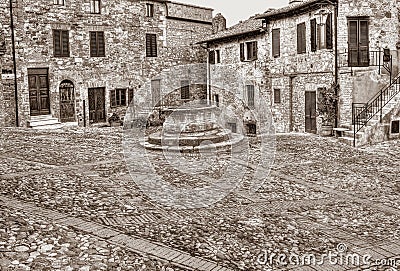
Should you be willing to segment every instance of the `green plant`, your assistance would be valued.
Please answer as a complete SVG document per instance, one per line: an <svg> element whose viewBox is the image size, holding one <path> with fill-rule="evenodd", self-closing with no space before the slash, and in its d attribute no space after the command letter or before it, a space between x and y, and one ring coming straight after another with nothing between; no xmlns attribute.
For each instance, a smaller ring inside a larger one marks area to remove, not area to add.
<svg viewBox="0 0 400 271"><path fill-rule="evenodd" d="M339 86L334 84L329 88L323 88L319 90L318 97L318 106L317 110L319 115L322 119L323 126L324 125L333 125L335 121L337 114L337 109L338 95L336 94L338 91Z"/></svg>

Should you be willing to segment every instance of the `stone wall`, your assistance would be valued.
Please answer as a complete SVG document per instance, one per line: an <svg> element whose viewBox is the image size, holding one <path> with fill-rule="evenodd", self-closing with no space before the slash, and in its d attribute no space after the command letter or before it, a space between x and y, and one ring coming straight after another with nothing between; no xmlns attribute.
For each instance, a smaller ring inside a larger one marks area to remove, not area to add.
<svg viewBox="0 0 400 271"><path fill-rule="evenodd" d="M276 20L270 21L266 30L268 34L265 37L267 41L267 47L268 65L270 68L271 86L271 106L275 121L279 131L284 132L289 132L293 131L300 132L305 132L305 91L313 91L317 92L319 88L329 88L334 81L335 59L334 49L318 49L314 52L311 51L311 35L310 20L316 18L317 10L307 13ZM301 23L306 23L306 52L301 54L297 54L297 25ZM280 56L274 57L272 51L272 33L273 29L280 29ZM281 90L281 103L273 104L273 94L275 88ZM318 119L317 129L319 132L321 124L321 119ZM328 8L333 11L333 5Z"/></svg>
<svg viewBox="0 0 400 271"><path fill-rule="evenodd" d="M384 48L389 48L393 59L393 75L397 74L399 70L398 66L399 62L399 53L397 47L399 39L399 4L397 0L377 1L351 0L344 0L339 2L338 15L338 51L342 54L348 50L348 17L366 17L369 21L369 39L370 43L369 47L370 51L382 50ZM388 85L390 80L386 71L382 68L382 73L378 75L379 67L340 67L339 83L341 87L339 113L340 111L340 125L350 125L352 112L351 114L352 103L363 103L367 102L384 87ZM371 53L371 60L373 60L374 55ZM344 61L347 61L346 54Z"/></svg>
<svg viewBox="0 0 400 271"><path fill-rule="evenodd" d="M88 120L89 113L88 102L88 88L97 87L106 87L106 112L109 117L114 111L123 114L126 107L120 108L110 108L110 91L117 88L129 88L137 90L148 80L160 73L165 68L172 67L176 65L197 62L206 62L206 51L198 46L194 45L199 39L211 32L212 10L170 3L169 13L184 20L167 19L166 3L158 1L122 1L104 2L100 14L90 14L89 1L78 0L74 1L67 1L65 6L54 5L46 0L28 0L14 8L17 48L18 87L20 98L20 112L21 126L25 126L30 117L28 83L28 69L49 67L49 75L51 114L55 117L60 117L59 94L59 83L66 79L71 80L74 84L76 93L75 100L77 120L82 126L84 114ZM69 31L70 57L53 57L53 40L52 29L64 29ZM89 36L89 31L104 31L105 37L105 57L90 57ZM158 57L150 58L146 57L145 48L145 39L146 33L157 34ZM146 3L154 3L154 17L145 17ZM7 55L2 58L3 67L9 67L12 63L11 58ZM3 30L9 39L10 33L6 26L8 18L3 17ZM0 0L2 15L7 13L6 0ZM193 16L204 22L185 21L186 16ZM83 112L83 101L86 101L86 112Z"/></svg>

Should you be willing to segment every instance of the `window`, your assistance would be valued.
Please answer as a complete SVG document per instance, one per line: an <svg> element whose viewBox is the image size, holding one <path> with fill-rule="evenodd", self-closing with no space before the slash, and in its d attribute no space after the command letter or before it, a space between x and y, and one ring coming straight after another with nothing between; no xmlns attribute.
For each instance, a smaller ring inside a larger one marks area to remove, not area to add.
<svg viewBox="0 0 400 271"><path fill-rule="evenodd" d="M181 98L182 100L186 100L190 98L190 84L189 80L182 80L181 83Z"/></svg>
<svg viewBox="0 0 400 271"><path fill-rule="evenodd" d="M110 92L111 106L112 107L122 106L126 106L126 89L115 89Z"/></svg>
<svg viewBox="0 0 400 271"><path fill-rule="evenodd" d="M229 129L230 129L232 133L237 133L237 123L233 122L232 123L228 123L227 125Z"/></svg>
<svg viewBox="0 0 400 271"><path fill-rule="evenodd" d="M257 45L257 41L252 41L254 42L250 42L242 43L240 45L240 59L242 62L245 61L252 61L257 59L257 52L258 50Z"/></svg>
<svg viewBox="0 0 400 271"><path fill-rule="evenodd" d="M147 3L146 6L146 16L149 17L153 17L154 15L154 4Z"/></svg>
<svg viewBox="0 0 400 271"><path fill-rule="evenodd" d="M391 133L394 134L399 134L400 132L400 121L398 120L394 121L392 121L391 126Z"/></svg>
<svg viewBox="0 0 400 271"><path fill-rule="evenodd" d="M257 131L256 124L247 124L248 132L248 134L252 135L256 135Z"/></svg>
<svg viewBox="0 0 400 271"><path fill-rule="evenodd" d="M157 57L157 35L155 34L146 34L146 56L149 57Z"/></svg>
<svg viewBox="0 0 400 271"><path fill-rule="evenodd" d="M160 105L161 93L161 80L152 80L151 83L152 102L152 105L155 106L158 104Z"/></svg>
<svg viewBox="0 0 400 271"><path fill-rule="evenodd" d="M279 89L274 89L274 103L276 104L280 104L281 102L281 90Z"/></svg>
<svg viewBox="0 0 400 271"><path fill-rule="evenodd" d="M316 19L312 19L310 22L310 27L311 35L310 39L311 45L311 51L314 52L317 50L317 23Z"/></svg>
<svg viewBox="0 0 400 271"><path fill-rule="evenodd" d="M304 23L302 23L297 25L297 53L300 54L306 53L306 24Z"/></svg>
<svg viewBox="0 0 400 271"><path fill-rule="evenodd" d="M104 36L104 32L100 31L96 31L98 32L90 32L90 56L93 57L104 57L105 55L105 47Z"/></svg>
<svg viewBox="0 0 400 271"><path fill-rule="evenodd" d="M69 57L69 31L65 30L53 30L53 36L54 52L54 56L57 57Z"/></svg>
<svg viewBox="0 0 400 271"><path fill-rule="evenodd" d="M212 50L210 51L209 52L209 63L212 64L221 63L221 61L220 50Z"/></svg>
<svg viewBox="0 0 400 271"><path fill-rule="evenodd" d="M368 19L364 18L352 18L348 20L349 34L348 40L349 64L350 67L358 67L369 66L369 23Z"/></svg>
<svg viewBox="0 0 400 271"><path fill-rule="evenodd" d="M90 12L94 14L100 14L101 12L101 5L100 0L90 0Z"/></svg>
<svg viewBox="0 0 400 271"><path fill-rule="evenodd" d="M214 94L214 101L216 106L219 107L220 100L219 95L220 94Z"/></svg>
<svg viewBox="0 0 400 271"><path fill-rule="evenodd" d="M254 89L254 85L248 85L246 86L247 98L247 105L250 107L254 107L255 102Z"/></svg>
<svg viewBox="0 0 400 271"><path fill-rule="evenodd" d="M280 55L280 29L273 29L272 32L272 49L273 57L279 57Z"/></svg>
<svg viewBox="0 0 400 271"><path fill-rule="evenodd" d="M53 0L53 4L56 5L64 5L64 0Z"/></svg>

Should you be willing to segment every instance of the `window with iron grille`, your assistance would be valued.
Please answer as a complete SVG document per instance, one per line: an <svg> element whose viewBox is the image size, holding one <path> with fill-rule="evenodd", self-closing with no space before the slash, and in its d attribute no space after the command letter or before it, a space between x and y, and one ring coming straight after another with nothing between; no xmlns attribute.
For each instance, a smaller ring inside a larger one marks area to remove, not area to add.
<svg viewBox="0 0 400 271"><path fill-rule="evenodd" d="M149 17L153 17L154 15L154 4L147 3L146 6L146 16Z"/></svg>
<svg viewBox="0 0 400 271"><path fill-rule="evenodd" d="M69 31L67 30L53 30L53 38L54 52L54 56L57 57L69 57Z"/></svg>
<svg viewBox="0 0 400 271"><path fill-rule="evenodd" d="M274 89L274 103L277 104L281 103L281 90L279 89Z"/></svg>
<svg viewBox="0 0 400 271"><path fill-rule="evenodd" d="M146 34L146 56L149 57L157 57L157 35L155 34Z"/></svg>
<svg viewBox="0 0 400 271"><path fill-rule="evenodd" d="M90 32L90 56L93 57L104 57L105 55L105 49L104 32L100 31L92 31L94 32Z"/></svg>
<svg viewBox="0 0 400 271"><path fill-rule="evenodd" d="M94 14L100 14L101 12L101 1L99 0L90 0L90 12Z"/></svg>
<svg viewBox="0 0 400 271"><path fill-rule="evenodd" d="M300 54L306 53L306 24L304 23L302 23L297 25L297 53Z"/></svg>
<svg viewBox="0 0 400 271"><path fill-rule="evenodd" d="M246 86L247 100L247 105L250 107L254 107L255 103L255 96L254 89L254 85L248 85Z"/></svg>
<svg viewBox="0 0 400 271"><path fill-rule="evenodd" d="M126 96L126 89L117 89L110 91L111 107L126 106L126 101L127 103Z"/></svg>
<svg viewBox="0 0 400 271"><path fill-rule="evenodd" d="M56 5L64 5L64 0L53 0L53 4Z"/></svg>
<svg viewBox="0 0 400 271"><path fill-rule="evenodd" d="M182 80L181 83L181 99L186 100L190 98L190 84L189 80Z"/></svg>

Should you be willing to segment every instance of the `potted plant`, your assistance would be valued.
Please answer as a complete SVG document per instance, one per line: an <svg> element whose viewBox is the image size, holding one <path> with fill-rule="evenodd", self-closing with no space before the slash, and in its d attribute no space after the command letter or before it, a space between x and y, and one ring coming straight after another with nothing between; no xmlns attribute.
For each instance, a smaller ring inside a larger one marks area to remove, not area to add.
<svg viewBox="0 0 400 271"><path fill-rule="evenodd" d="M117 127L121 126L122 122L118 114L114 113L113 113L111 117L108 119L108 123L109 122L111 127Z"/></svg>
<svg viewBox="0 0 400 271"><path fill-rule="evenodd" d="M322 125L320 134L323 136L332 136L333 128L334 122L335 124L337 103L338 101L337 90L338 86L333 85L329 88L323 88L319 90L318 105L318 113L322 120Z"/></svg>

